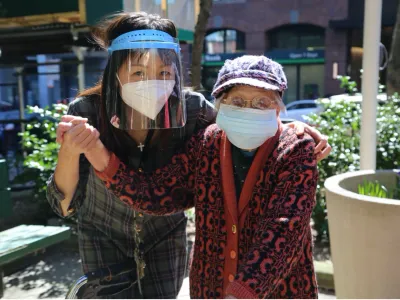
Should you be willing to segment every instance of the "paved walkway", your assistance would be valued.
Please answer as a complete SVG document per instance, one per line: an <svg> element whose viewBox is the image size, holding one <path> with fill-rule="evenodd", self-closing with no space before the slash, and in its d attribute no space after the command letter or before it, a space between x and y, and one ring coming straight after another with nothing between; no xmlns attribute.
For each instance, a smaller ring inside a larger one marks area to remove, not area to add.
<svg viewBox="0 0 400 300"><path fill-rule="evenodd" d="M189 278L186 278L184 281L182 288L178 297L178 299L190 299L189 288ZM319 293L319 299L336 299L336 297L334 295L322 292L323 293Z"/></svg>
<svg viewBox="0 0 400 300"><path fill-rule="evenodd" d="M81 276L81 271L79 254L75 251L63 250L61 246L60 249L53 249L44 254L39 257L40 259L34 263L27 266L23 269L4 278L6 288L5 290L4 299L41 299L45 298L60 299L64 299L67 292L72 283ZM180 293L178 299L190 299L189 294L189 280L187 277L184 282ZM322 293L318 296L323 299L335 299L335 296Z"/></svg>
<svg viewBox="0 0 400 300"><path fill-rule="evenodd" d="M178 299L190 299L189 286L189 278L186 278L183 283L181 290L178 296Z"/></svg>
<svg viewBox="0 0 400 300"><path fill-rule="evenodd" d="M9 275L4 278L5 287L4 296L5 299L23 299L64 298L73 282L81 276L81 270L79 253L76 251L68 251L61 247L57 249L52 249L45 253L40 255L34 264L30 264L21 270Z"/></svg>

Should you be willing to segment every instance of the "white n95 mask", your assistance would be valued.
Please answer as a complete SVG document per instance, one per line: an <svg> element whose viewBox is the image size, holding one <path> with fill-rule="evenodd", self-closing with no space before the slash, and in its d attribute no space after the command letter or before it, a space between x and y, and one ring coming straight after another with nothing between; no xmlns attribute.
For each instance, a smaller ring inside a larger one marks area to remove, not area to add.
<svg viewBox="0 0 400 300"><path fill-rule="evenodd" d="M217 125L226 133L227 137L232 144L241 149L248 150L255 149L261 146L267 140L275 135L278 129L277 113L275 109L265 110L246 108L242 108L231 106L232 105L221 104L216 121Z"/></svg>
<svg viewBox="0 0 400 300"><path fill-rule="evenodd" d="M122 85L121 90L121 97L125 104L142 114L151 119L154 120L160 112L166 103L172 93L175 84L175 80L150 80L146 81L131 82Z"/></svg>

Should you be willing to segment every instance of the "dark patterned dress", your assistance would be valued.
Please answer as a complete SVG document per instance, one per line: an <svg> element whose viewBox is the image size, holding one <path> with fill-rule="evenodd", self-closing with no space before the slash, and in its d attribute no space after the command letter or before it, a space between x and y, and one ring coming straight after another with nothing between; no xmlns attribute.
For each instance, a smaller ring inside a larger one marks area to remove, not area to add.
<svg viewBox="0 0 400 300"><path fill-rule="evenodd" d="M292 129L281 127L275 136L267 141L257 150L238 199L236 195L232 161L232 147L224 132L215 125L211 125L202 133L188 143L184 154L174 156L171 164L152 173L137 172L124 164L113 154L106 170L97 173L107 186L124 202L138 210L159 215L171 214L194 206L196 210L196 236L193 259L190 274L190 293L192 298L223 298L228 294L241 298L317 298L318 294L312 254L312 235L310 225L311 214L314 206L317 181L317 165L314 150L314 141L308 136L299 138ZM188 198L187 189L196 193L194 198Z"/></svg>

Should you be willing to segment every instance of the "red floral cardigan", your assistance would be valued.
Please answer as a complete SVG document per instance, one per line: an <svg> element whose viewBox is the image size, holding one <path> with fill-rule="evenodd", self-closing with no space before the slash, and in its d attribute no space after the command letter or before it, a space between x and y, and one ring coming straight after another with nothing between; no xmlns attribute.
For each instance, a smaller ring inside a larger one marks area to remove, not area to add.
<svg viewBox="0 0 400 300"><path fill-rule="evenodd" d="M190 294L192 298L223 298L228 294L240 298L317 298L317 287L313 264L310 219L314 205L317 180L317 171L313 140L307 136L299 138L291 128L280 129L275 136L262 145L258 150L249 171L239 199L236 198L231 151L231 145L224 132L215 125L211 125L199 135L188 142L185 153L174 156L171 164L150 174L146 174L129 168L113 154L105 171L96 173L122 201L138 210L153 214L166 215L195 206L196 230L193 259L190 274Z"/></svg>

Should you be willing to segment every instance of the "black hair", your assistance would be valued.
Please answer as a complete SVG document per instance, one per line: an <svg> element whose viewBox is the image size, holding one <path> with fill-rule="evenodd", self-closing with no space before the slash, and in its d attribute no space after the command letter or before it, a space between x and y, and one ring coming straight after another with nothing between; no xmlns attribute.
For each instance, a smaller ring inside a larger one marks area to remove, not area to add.
<svg viewBox="0 0 400 300"><path fill-rule="evenodd" d="M113 152L122 160L127 162L129 154L129 148L122 144L126 137L126 132L116 128L110 123L110 119L107 113L107 98L112 94L120 94L112 92L113 89L118 89L116 82L117 67L128 58L129 51L118 51L118 53L113 54L108 62L101 79L97 85L79 94L80 97L91 96L99 96L100 102L99 128L101 140L109 150ZM98 46L106 50L117 37L125 33L137 30L153 29L165 32L175 38L177 37L177 28L171 20L162 18L158 15L145 13L146 12L130 13L123 12L108 17L94 28L93 37ZM178 94L181 91L173 91ZM182 76L180 73L176 75Z"/></svg>

